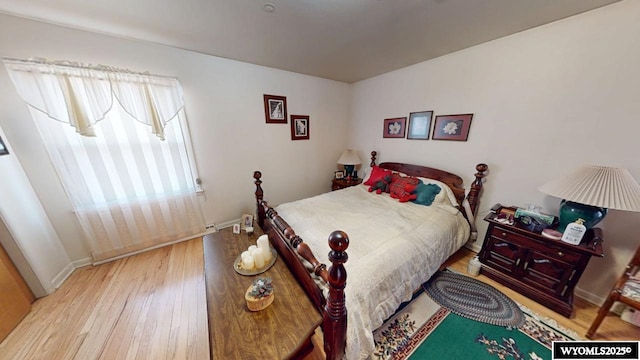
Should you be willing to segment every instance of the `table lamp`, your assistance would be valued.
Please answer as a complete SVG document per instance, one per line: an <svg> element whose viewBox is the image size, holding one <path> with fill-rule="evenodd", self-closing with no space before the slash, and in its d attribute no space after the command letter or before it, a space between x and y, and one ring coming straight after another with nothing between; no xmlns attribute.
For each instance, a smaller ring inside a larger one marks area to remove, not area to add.
<svg viewBox="0 0 640 360"><path fill-rule="evenodd" d="M361 164L361 161L356 152L350 149L346 149L342 154L337 163L344 166L346 172L345 176L350 179L354 174L355 165Z"/></svg>
<svg viewBox="0 0 640 360"><path fill-rule="evenodd" d="M559 209L559 220L558 231L563 232L568 224L580 218L584 220L584 224L587 229L591 228L601 221L606 215L608 209L640 212L640 186L627 169L601 166L584 166L564 176L544 184L537 189L549 195L563 199Z"/></svg>

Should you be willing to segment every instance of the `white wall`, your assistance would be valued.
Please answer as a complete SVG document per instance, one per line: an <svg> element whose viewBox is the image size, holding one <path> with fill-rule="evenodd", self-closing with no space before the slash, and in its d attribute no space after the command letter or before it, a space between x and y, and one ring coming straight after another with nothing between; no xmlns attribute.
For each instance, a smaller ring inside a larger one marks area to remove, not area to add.
<svg viewBox="0 0 640 360"><path fill-rule="evenodd" d="M101 64L178 77L184 88L187 114L198 167L205 190L203 209L207 222L218 224L241 218L242 213L253 212L255 205L253 178L253 170L262 170L266 198L275 204L327 191L339 156L346 146L346 131L348 112L348 84L262 67L153 44L128 40L51 25L0 14L0 55L19 58L42 57L54 60L67 60L96 64ZM0 125L13 145L14 151L71 259L76 262L90 256L81 239L80 229L48 158L25 104L19 99L4 68L0 72ZM291 141L289 125L265 123L262 95L266 93L286 96L289 114L310 115L310 140Z"/></svg>
<svg viewBox="0 0 640 360"><path fill-rule="evenodd" d="M54 291L72 273L73 267L52 225L14 153L10 143L0 128L0 135L4 140L4 144L9 150L9 154L0 156L0 168L5 176L0 189L0 221L4 223L0 241L36 297L41 297Z"/></svg>
<svg viewBox="0 0 640 360"><path fill-rule="evenodd" d="M640 179L640 164L637 160L639 147L640 115L640 1L628 0L596 10L363 81L354 85L352 91L350 142L361 151L378 150L381 161L400 161L430 165L460 174L468 185L472 181L475 163L486 162L490 168L480 206L480 220L494 203L509 205L539 204L552 213L557 213L559 199L547 196L537 190L538 186L583 164L627 167L636 179ZM605 230L604 259L592 259L579 285L577 293L597 301L602 300L640 242L640 214L612 211L600 226ZM411 111L434 110L436 114L474 113L468 142L394 139L382 139L383 118L408 116ZM479 220L481 240L486 232L486 222Z"/></svg>

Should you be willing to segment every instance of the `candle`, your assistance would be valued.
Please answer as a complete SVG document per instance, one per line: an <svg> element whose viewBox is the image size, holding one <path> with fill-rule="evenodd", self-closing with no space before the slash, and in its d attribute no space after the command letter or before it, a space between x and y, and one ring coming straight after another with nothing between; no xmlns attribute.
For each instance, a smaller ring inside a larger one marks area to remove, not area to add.
<svg viewBox="0 0 640 360"><path fill-rule="evenodd" d="M249 251L245 251L241 253L241 258L244 262L245 257L250 255Z"/></svg>
<svg viewBox="0 0 640 360"><path fill-rule="evenodd" d="M257 246L255 245L251 245L250 247L249 245L248 251L252 256L254 255L257 249Z"/></svg>
<svg viewBox="0 0 640 360"><path fill-rule="evenodd" d="M243 260L243 265L242 267L247 270L249 270L253 269L255 265L254 260L254 259L251 255L247 255Z"/></svg>
<svg viewBox="0 0 640 360"><path fill-rule="evenodd" d="M269 263L272 257L271 251L270 248L260 248L260 249L263 254L264 259L265 263L265 264Z"/></svg>
<svg viewBox="0 0 640 360"><path fill-rule="evenodd" d="M264 252L260 249L258 249L254 252L253 257L256 268L259 269L263 268L265 265L265 261L263 253Z"/></svg>
<svg viewBox="0 0 640 360"><path fill-rule="evenodd" d="M257 240L257 246L260 248L264 248L269 249L269 240L267 235L261 235Z"/></svg>

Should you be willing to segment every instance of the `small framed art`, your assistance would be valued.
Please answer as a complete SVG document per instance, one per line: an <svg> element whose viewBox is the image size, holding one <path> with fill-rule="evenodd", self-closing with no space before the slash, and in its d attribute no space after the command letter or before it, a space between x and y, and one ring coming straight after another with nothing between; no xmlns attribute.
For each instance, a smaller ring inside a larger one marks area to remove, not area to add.
<svg viewBox="0 0 640 360"><path fill-rule="evenodd" d="M233 233L236 234L240 234L241 230L240 224L233 224Z"/></svg>
<svg viewBox="0 0 640 360"><path fill-rule="evenodd" d="M399 118L394 118L384 119L383 138L404 138L406 129L406 117L401 117Z"/></svg>
<svg viewBox="0 0 640 360"><path fill-rule="evenodd" d="M335 171L335 179L340 179L344 178L344 171Z"/></svg>
<svg viewBox="0 0 640 360"><path fill-rule="evenodd" d="M9 154L9 152L1 137L0 138L0 155L5 155Z"/></svg>
<svg viewBox="0 0 640 360"><path fill-rule="evenodd" d="M263 94L264 101L265 115L266 119L266 123L280 123L287 124L287 110L286 97L282 96Z"/></svg>
<svg viewBox="0 0 640 360"><path fill-rule="evenodd" d="M431 126L431 122L433 111L423 111L421 112L414 112L410 113L408 126L407 139L428 140Z"/></svg>
<svg viewBox="0 0 640 360"><path fill-rule="evenodd" d="M291 115L291 140L309 140L309 115Z"/></svg>
<svg viewBox="0 0 640 360"><path fill-rule="evenodd" d="M460 114L458 115L439 115L435 117L435 121L432 139L435 140L444 140L467 141L473 114Z"/></svg>
<svg viewBox="0 0 640 360"><path fill-rule="evenodd" d="M247 214L243 214L241 220L241 228L244 230L249 227L252 227L253 225L253 215Z"/></svg>

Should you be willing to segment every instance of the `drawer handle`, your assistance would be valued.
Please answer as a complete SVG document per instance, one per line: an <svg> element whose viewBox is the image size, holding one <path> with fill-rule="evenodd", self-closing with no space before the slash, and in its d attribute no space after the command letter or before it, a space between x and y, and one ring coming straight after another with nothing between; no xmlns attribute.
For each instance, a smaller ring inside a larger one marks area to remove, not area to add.
<svg viewBox="0 0 640 360"><path fill-rule="evenodd" d="M519 267L518 266L520 263L521 262L521 258L519 258L516 260L515 267Z"/></svg>
<svg viewBox="0 0 640 360"><path fill-rule="evenodd" d="M561 251L558 251L557 254L559 257L564 257L565 254Z"/></svg>
<svg viewBox="0 0 640 360"><path fill-rule="evenodd" d="M496 247L504 247L510 245L506 243L497 243L493 245Z"/></svg>
<svg viewBox="0 0 640 360"><path fill-rule="evenodd" d="M506 237L507 235L507 233L506 232L502 232L501 236L502 234L502 237Z"/></svg>
<svg viewBox="0 0 640 360"><path fill-rule="evenodd" d="M551 261L547 259L533 259L533 260L536 264L547 263L551 263Z"/></svg>

